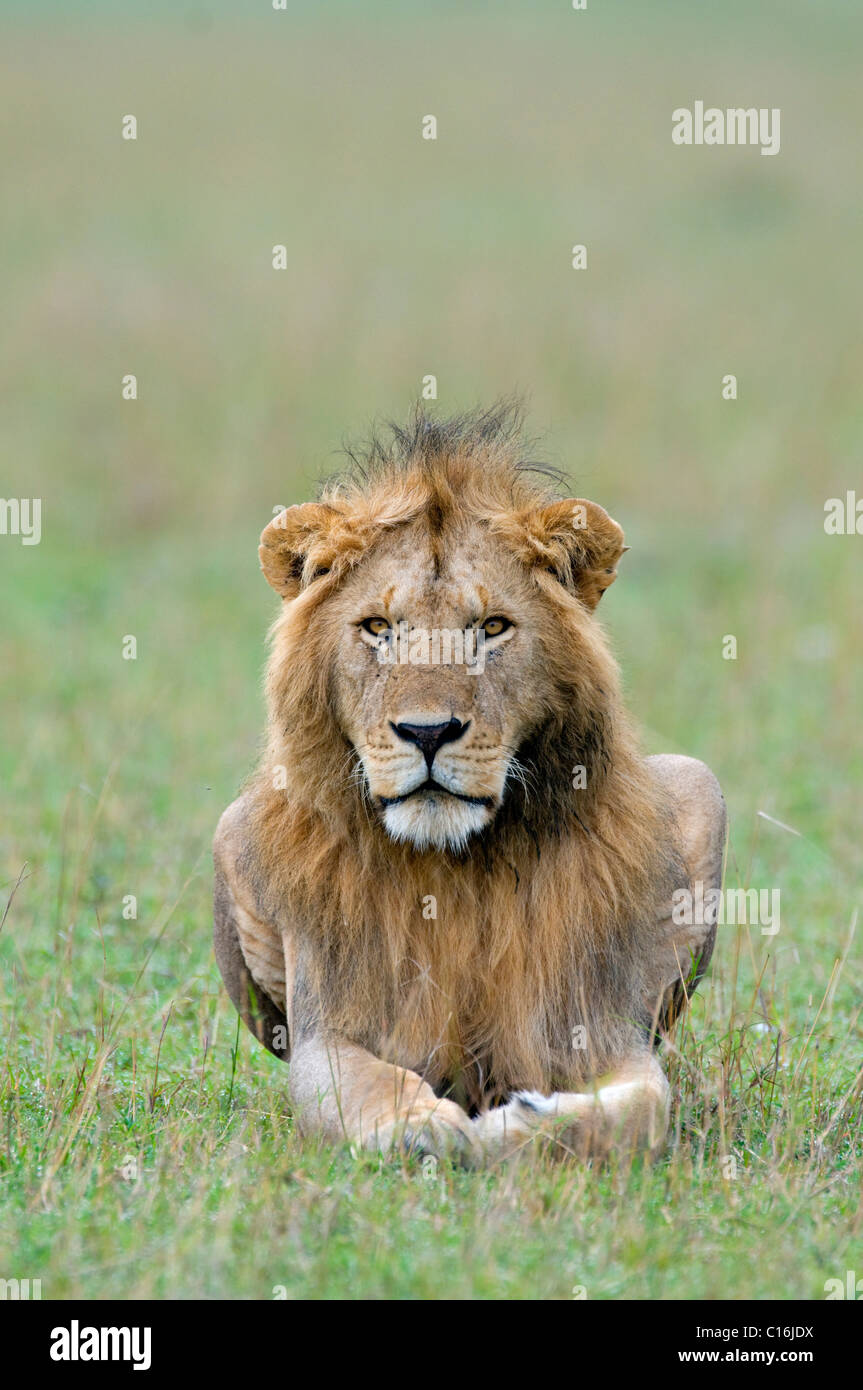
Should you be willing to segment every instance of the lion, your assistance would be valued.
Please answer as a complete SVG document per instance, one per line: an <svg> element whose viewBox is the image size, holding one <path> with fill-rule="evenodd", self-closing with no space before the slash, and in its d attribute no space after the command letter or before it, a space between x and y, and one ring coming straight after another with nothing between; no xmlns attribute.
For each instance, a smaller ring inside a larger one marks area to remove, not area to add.
<svg viewBox="0 0 863 1390"><path fill-rule="evenodd" d="M643 756L623 707L617 667L595 613L626 549L622 529L599 504L562 495L562 474L525 461L520 409L508 403L443 421L416 410L406 429L394 425L325 486L318 500L283 509L263 530L259 555L264 575L281 600L266 678L267 750L242 795L221 816L215 838L215 950L228 994L259 1042L290 1064L289 1094L299 1132L363 1149L445 1155L471 1165L511 1155L536 1142L587 1158L663 1148L669 1117L669 1087L656 1047L691 996L713 953L715 922L678 923L674 894L720 884L727 817L719 784L705 764L685 756Z"/></svg>

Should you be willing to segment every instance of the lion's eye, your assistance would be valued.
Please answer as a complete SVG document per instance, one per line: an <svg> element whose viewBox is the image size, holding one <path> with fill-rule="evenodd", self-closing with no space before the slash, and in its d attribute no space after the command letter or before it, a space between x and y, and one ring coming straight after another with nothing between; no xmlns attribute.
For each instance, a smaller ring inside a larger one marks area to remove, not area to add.
<svg viewBox="0 0 863 1390"><path fill-rule="evenodd" d="M494 616L487 619L483 625L483 629L488 637L492 638L502 634L512 627L511 622L506 618L502 616Z"/></svg>
<svg viewBox="0 0 863 1390"><path fill-rule="evenodd" d="M360 626L371 635L378 636L388 631L389 627L387 620L378 616L364 619Z"/></svg>

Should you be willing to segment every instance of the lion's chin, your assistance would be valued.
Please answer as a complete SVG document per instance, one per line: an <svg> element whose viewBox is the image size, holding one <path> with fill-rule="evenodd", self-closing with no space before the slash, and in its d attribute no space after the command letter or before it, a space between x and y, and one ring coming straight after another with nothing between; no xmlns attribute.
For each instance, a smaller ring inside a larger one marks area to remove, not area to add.
<svg viewBox="0 0 863 1390"><path fill-rule="evenodd" d="M390 836L398 842L408 842L419 850L436 849L459 852L464 848L471 836L484 828L493 817L494 811L487 806L459 800L450 796L425 793L385 807L383 811L383 823Z"/></svg>

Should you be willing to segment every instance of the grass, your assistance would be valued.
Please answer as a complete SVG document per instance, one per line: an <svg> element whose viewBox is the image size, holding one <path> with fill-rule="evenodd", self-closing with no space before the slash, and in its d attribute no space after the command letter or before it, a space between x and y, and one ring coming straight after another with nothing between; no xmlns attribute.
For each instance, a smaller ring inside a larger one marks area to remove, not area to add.
<svg viewBox="0 0 863 1390"><path fill-rule="evenodd" d="M0 929L0 1277L42 1278L44 1297L300 1297L571 1298L577 1285L591 1298L823 1298L825 1279L861 1272L861 1024L860 839L861 539L823 534L823 502L860 485L860 202L856 178L861 20L837 0L824 0L816 30L804 4L647 9L631 2L575 14L563 6L363 7L295 7L290 15L214 9L42 20L10 6L0 86L2 150L14 196L4 201L3 495L43 498L42 544L0 536L5 659L0 670L2 824ZM476 1175L299 1146L286 1103L286 1069L238 1031L211 954L209 843L216 820L255 760L262 721L259 681L272 602L256 567L256 536L275 506L305 497L341 439L380 414L402 415L432 371L444 411L524 388L547 455L622 521L633 549L603 612L648 749L705 757L725 786L732 818L727 884L781 889L781 931L722 927L713 966L669 1055L675 1142L655 1166L588 1171L548 1159ZM782 108L782 153L673 148L670 110L698 98ZM588 272L568 268L573 242L589 245ZM119 140L120 117L138 114L138 143ZM120 378L136 372L140 399L121 401ZM425 113L438 114L438 142L418 138ZM275 242L289 246L288 271L269 269ZM739 400L720 400L725 372L738 374ZM738 637L738 659L722 660L725 635ZM137 637L137 660L121 659L125 635Z"/></svg>

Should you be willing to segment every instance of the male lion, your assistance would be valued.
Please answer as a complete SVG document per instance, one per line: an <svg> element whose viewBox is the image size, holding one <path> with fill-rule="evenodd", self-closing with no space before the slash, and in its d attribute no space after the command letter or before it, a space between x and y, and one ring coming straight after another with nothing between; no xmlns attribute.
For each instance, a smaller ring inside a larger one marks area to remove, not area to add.
<svg viewBox="0 0 863 1390"><path fill-rule="evenodd" d="M215 946L225 984L244 1021L273 1053L291 1061L290 1092L300 1130L378 1150L398 1146L475 1161L512 1152L541 1135L580 1155L603 1156L614 1147L658 1149L668 1126L669 1088L654 1051L655 1039L687 1002L711 956L716 926L672 922L673 890L720 882L725 829L724 801L710 769L689 757L641 757L621 703L617 671L594 613L625 549L621 527L596 503L557 497L558 475L522 462L518 412L507 405L440 423L421 413L325 488L320 501L287 508L265 528L259 553L265 576L282 599L268 671L269 747L246 791L222 815L215 838ZM483 642L482 661L468 662L441 633Z"/></svg>

